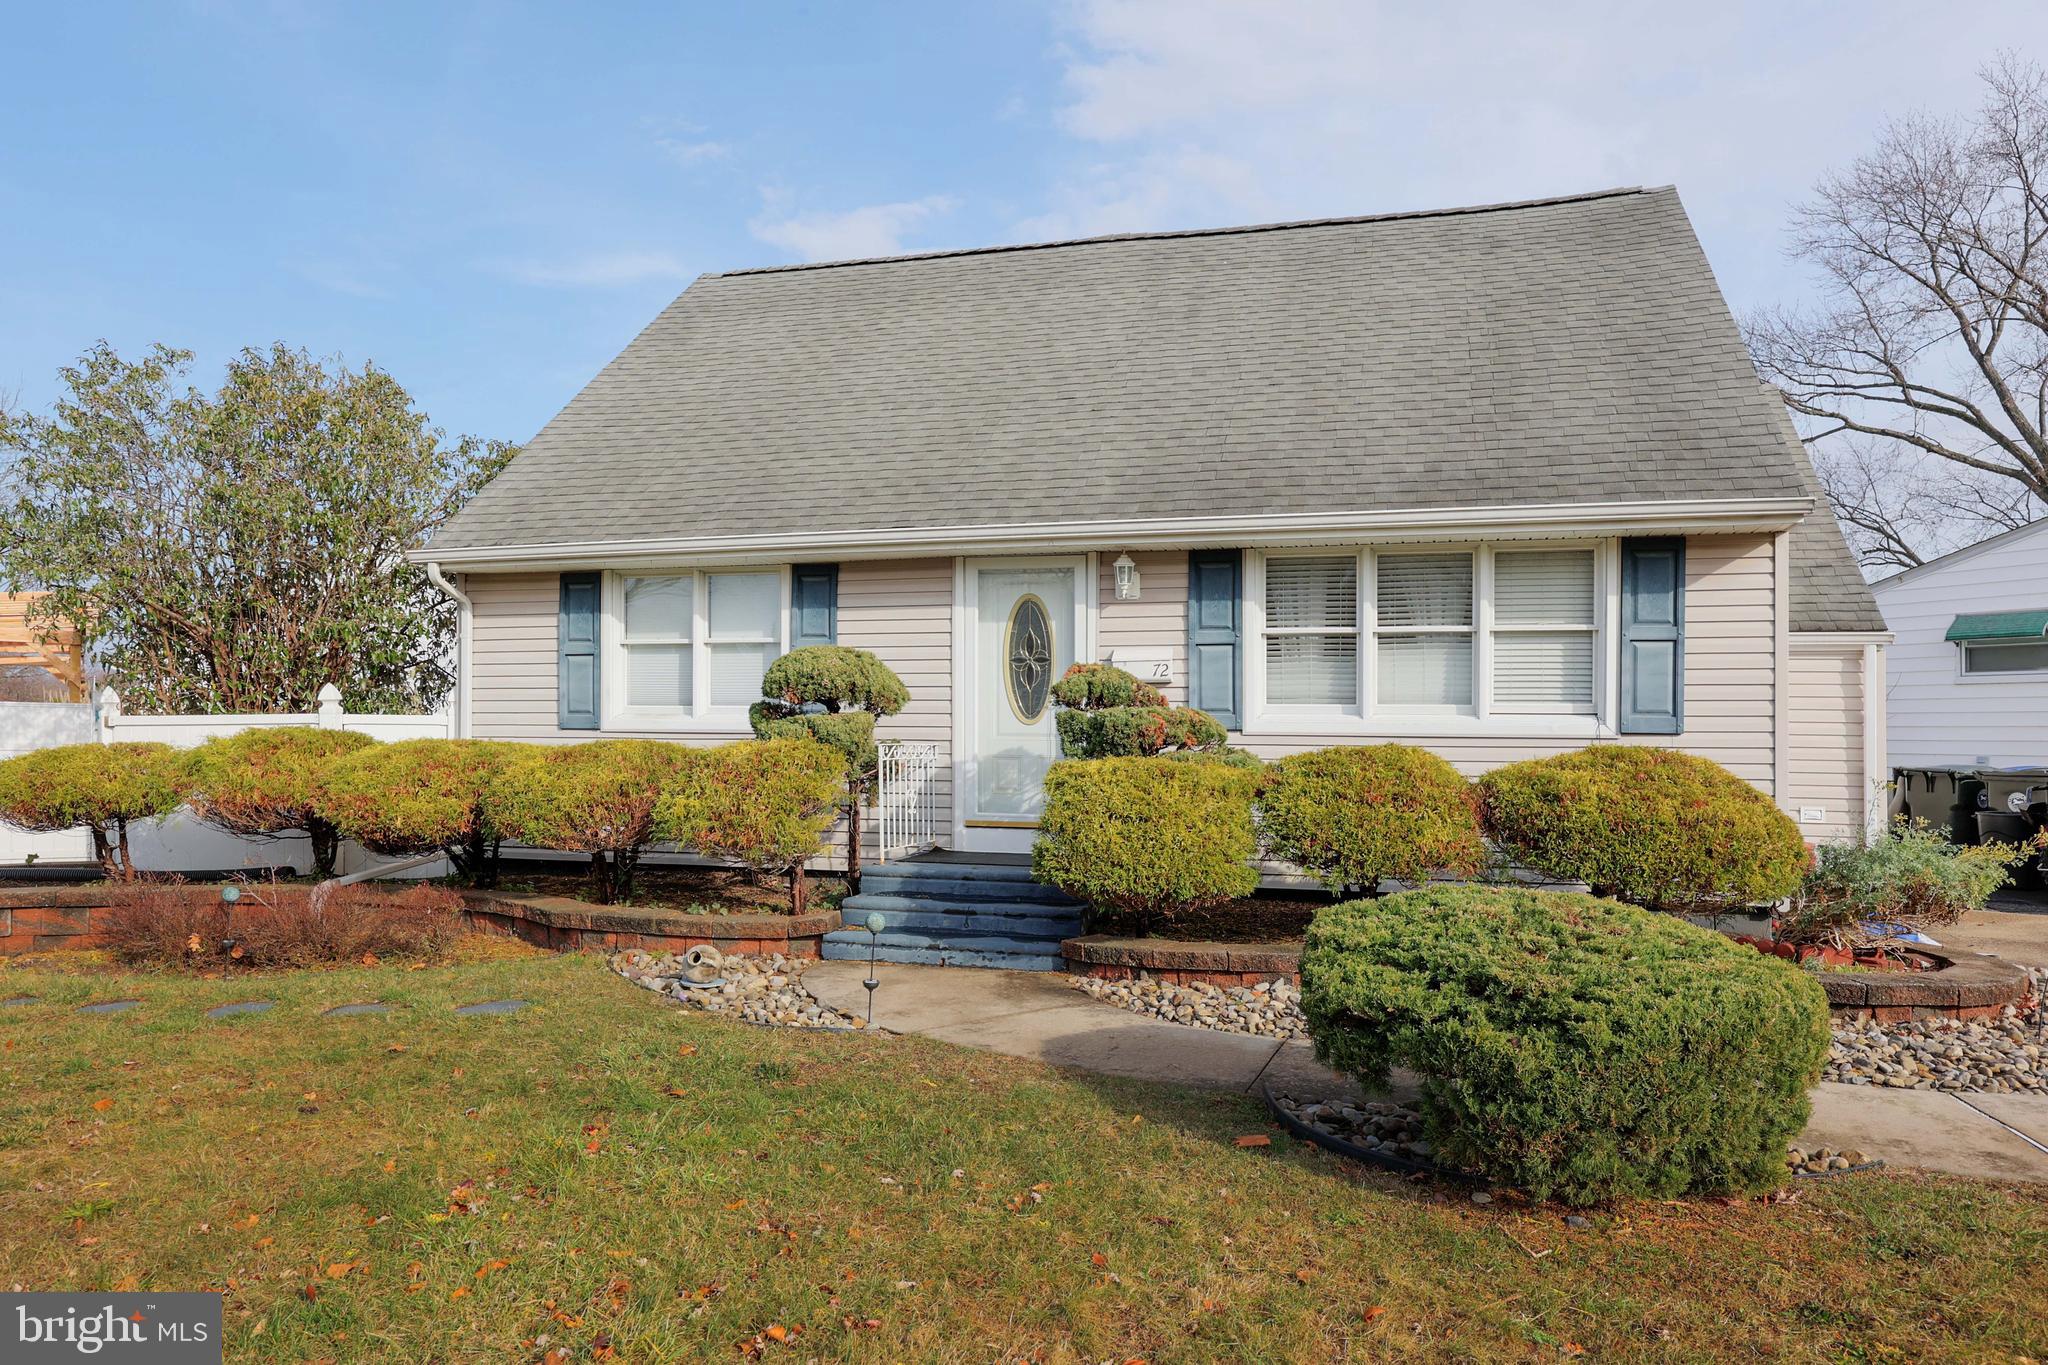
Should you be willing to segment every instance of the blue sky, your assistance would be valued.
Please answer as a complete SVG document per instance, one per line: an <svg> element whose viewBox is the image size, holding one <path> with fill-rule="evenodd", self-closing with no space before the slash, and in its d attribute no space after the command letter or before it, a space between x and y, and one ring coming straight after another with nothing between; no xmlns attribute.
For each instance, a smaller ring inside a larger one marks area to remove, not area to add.
<svg viewBox="0 0 2048 1365"><path fill-rule="evenodd" d="M1121 231L1386 211L1676 182L1736 307L1799 300L1807 283L1781 256L1785 213L1823 171L1866 149L1887 113L1974 106L1974 69L2001 45L2048 58L2048 8L2035 1L1712 4L1473 3L1420 6L1353 1L1081 0L1057 4L362 4L205 2L21 7L11 19L8 79L0 85L0 396L40 408L56 394L56 370L101 336L128 353L159 339L196 350L195 380L210 386L235 348L280 340L390 369L449 431L525 440L696 274L739 266Z"/></svg>

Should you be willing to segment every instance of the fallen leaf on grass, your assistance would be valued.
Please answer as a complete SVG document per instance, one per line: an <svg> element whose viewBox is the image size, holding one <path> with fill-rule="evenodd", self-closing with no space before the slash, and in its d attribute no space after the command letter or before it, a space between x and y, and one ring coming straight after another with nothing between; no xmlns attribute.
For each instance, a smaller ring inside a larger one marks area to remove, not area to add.
<svg viewBox="0 0 2048 1365"><path fill-rule="evenodd" d="M1367 1309L1362 1317L1365 1322L1371 1323L1387 1313L1387 1307L1376 1305Z"/></svg>
<svg viewBox="0 0 2048 1365"><path fill-rule="evenodd" d="M1271 1140L1269 1136L1264 1134L1251 1134L1239 1136L1235 1139L1234 1146L1241 1148L1250 1148L1267 1147L1271 1145Z"/></svg>
<svg viewBox="0 0 2048 1365"><path fill-rule="evenodd" d="M93 1103L91 1107L96 1111L100 1112L104 1112L111 1109L115 1102L110 1098L101 1098Z"/></svg>
<svg viewBox="0 0 2048 1365"><path fill-rule="evenodd" d="M395 1158L391 1158L386 1160L382 1167L383 1173L394 1173L397 1165Z"/></svg>
<svg viewBox="0 0 2048 1365"><path fill-rule="evenodd" d="M1102 1252L1096 1252L1091 1254L1091 1264L1098 1268L1107 1266L1107 1258Z"/></svg>
<svg viewBox="0 0 2048 1365"><path fill-rule="evenodd" d="M354 1267L354 1262L338 1262L328 1265L326 1272L329 1278L337 1279L344 1278Z"/></svg>
<svg viewBox="0 0 2048 1365"><path fill-rule="evenodd" d="M450 1294L450 1302L469 1295L470 1290L467 1286L459 1287Z"/></svg>
<svg viewBox="0 0 2048 1365"><path fill-rule="evenodd" d="M475 1272L477 1278L482 1278L495 1271L504 1269L509 1267L509 1260L495 1259L486 1263Z"/></svg>

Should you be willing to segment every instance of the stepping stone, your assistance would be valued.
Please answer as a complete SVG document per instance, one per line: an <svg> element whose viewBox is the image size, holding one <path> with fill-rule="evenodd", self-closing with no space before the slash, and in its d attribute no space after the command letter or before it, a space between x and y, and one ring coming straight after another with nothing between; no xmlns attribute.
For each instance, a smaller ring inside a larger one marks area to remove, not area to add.
<svg viewBox="0 0 2048 1365"><path fill-rule="evenodd" d="M275 1003L266 1001L247 1001L226 1004L212 1008L205 1012L205 1016L210 1019L218 1019L238 1015L260 1014L273 1008Z"/></svg>
<svg viewBox="0 0 2048 1365"><path fill-rule="evenodd" d="M510 1014L524 1008L528 1002L516 999L509 999L473 1003L455 1008L454 1013L461 1016Z"/></svg>
<svg viewBox="0 0 2048 1365"><path fill-rule="evenodd" d="M0 1007L11 1007L24 1006L38 1002L38 997L24 995L11 997L0 1001Z"/></svg>
<svg viewBox="0 0 2048 1365"><path fill-rule="evenodd" d="M140 1000L117 1000L92 1003L79 1007L77 1013L109 1014L123 1012L140 1004Z"/></svg>
<svg viewBox="0 0 2048 1365"><path fill-rule="evenodd" d="M339 1005L323 1012L323 1017L345 1017L388 1013L391 1007L384 1002L362 1002Z"/></svg>

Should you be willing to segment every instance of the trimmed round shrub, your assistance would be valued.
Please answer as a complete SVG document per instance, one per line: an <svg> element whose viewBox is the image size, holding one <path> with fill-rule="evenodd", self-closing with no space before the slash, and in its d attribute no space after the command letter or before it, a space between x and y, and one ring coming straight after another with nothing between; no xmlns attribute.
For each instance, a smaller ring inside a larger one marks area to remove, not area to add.
<svg viewBox="0 0 2048 1365"><path fill-rule="evenodd" d="M851 711L756 717L753 725L757 738L764 740L809 740L830 749L840 758L842 784L856 774L872 775L877 771L879 758L875 734L876 716L865 711Z"/></svg>
<svg viewBox="0 0 2048 1365"><path fill-rule="evenodd" d="M1480 871L1487 860L1473 790L1449 762L1424 748L1391 743L1374 746L1342 746L1299 753L1275 761L1267 768L1258 793L1259 829L1268 852L1319 875L1334 891L1355 885L1373 894L1382 880L1421 884L1435 876L1468 877Z"/></svg>
<svg viewBox="0 0 2048 1365"><path fill-rule="evenodd" d="M826 831L835 819L846 771L839 753L809 738L785 738L731 744L707 751L683 768L657 805L655 827L659 840L739 863L758 873L787 875L791 892L791 914L805 912L804 864L822 850Z"/></svg>
<svg viewBox="0 0 2048 1365"><path fill-rule="evenodd" d="M0 762L0 820L29 832L54 832L83 827L90 833L96 858L109 880L131 880L136 873L129 847L128 828L132 822L160 818L173 812L185 798L185 756L168 745L151 742L124 742L111 744L85 743L37 750Z"/></svg>
<svg viewBox="0 0 2048 1365"><path fill-rule="evenodd" d="M473 886L495 885L499 846L504 836L495 818L493 782L498 770L533 747L511 742L468 739L418 739L370 746L336 760L327 773L320 808L343 836L384 857L407 857L443 851Z"/></svg>
<svg viewBox="0 0 2048 1365"><path fill-rule="evenodd" d="M790 708L820 706L829 711L860 710L879 717L898 714L909 701L909 691L898 676L873 653L845 646L825 645L797 648L773 660L763 675L762 696Z"/></svg>
<svg viewBox="0 0 2048 1365"><path fill-rule="evenodd" d="M1817 983L1797 968L1683 920L1580 894L1461 886L1421 890L1325 908L1309 927L1301 964L1303 1005L1319 1058L1381 1089L1397 1065L1421 1074L1424 1116L1439 1159L1547 1198L1583 1205L1618 1198L1757 1192L1781 1183L1787 1145L1809 1118L1808 1088L1818 1079L1830 1040L1826 997Z"/></svg>
<svg viewBox="0 0 2048 1365"><path fill-rule="evenodd" d="M1100 663L1075 663L1051 688L1051 698L1057 705L1078 710L1096 710L1129 706L1164 707L1168 704L1165 696L1159 689L1112 665Z"/></svg>
<svg viewBox="0 0 2048 1365"><path fill-rule="evenodd" d="M1205 712L1190 708L1154 706L1134 706L1092 710L1061 709L1055 717L1063 755L1070 759L1152 756L1175 750L1221 749L1228 740L1224 727Z"/></svg>
<svg viewBox="0 0 2048 1365"><path fill-rule="evenodd" d="M1162 756L1177 762L1208 763L1219 764L1255 774L1263 773L1268 765L1248 750L1225 744L1214 748L1175 750Z"/></svg>
<svg viewBox="0 0 2048 1365"><path fill-rule="evenodd" d="M562 747L536 746L502 767L491 782L492 815L504 837L537 848L589 854L591 895L606 904L632 895L634 873L645 846L654 841L654 811L659 798L688 763L700 760L703 752L658 740L603 740Z"/></svg>
<svg viewBox="0 0 2048 1365"><path fill-rule="evenodd" d="M342 757L376 743L366 735L348 731L295 726L255 728L208 740L187 755L188 803L195 816L230 833L251 838L272 838L299 832L308 836L316 876L333 876L340 834L322 811L322 789L332 765Z"/></svg>
<svg viewBox="0 0 2048 1365"><path fill-rule="evenodd" d="M1494 769L1479 781L1485 827L1515 861L1551 877L1586 883L1596 894L1673 912L1712 914L1780 900L1797 890L1810 859L1797 825L1756 788L1711 760L1670 750L1630 745L1606 745Z"/></svg>
<svg viewBox="0 0 2048 1365"><path fill-rule="evenodd" d="M1054 763L1046 775L1039 834L1033 853L1033 876L1086 903L1130 914L1145 923L1220 904L1251 893L1258 884L1251 808L1256 776L1226 763L1175 762L1165 758L1130 757Z"/></svg>

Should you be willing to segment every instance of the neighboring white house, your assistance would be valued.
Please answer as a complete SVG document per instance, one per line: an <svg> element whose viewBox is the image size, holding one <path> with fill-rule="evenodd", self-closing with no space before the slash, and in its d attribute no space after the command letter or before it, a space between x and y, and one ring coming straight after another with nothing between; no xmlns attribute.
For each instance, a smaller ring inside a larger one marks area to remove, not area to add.
<svg viewBox="0 0 2048 1365"><path fill-rule="evenodd" d="M2048 519L1993 537L1871 585L1895 642L1889 649L1889 758L1892 766L2028 766L2048 764Z"/></svg>

